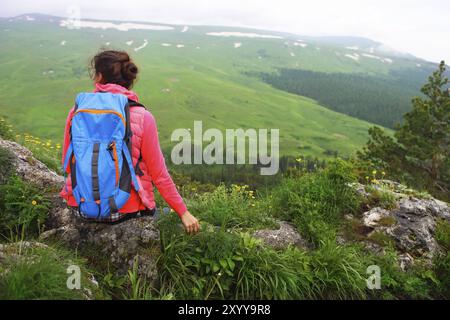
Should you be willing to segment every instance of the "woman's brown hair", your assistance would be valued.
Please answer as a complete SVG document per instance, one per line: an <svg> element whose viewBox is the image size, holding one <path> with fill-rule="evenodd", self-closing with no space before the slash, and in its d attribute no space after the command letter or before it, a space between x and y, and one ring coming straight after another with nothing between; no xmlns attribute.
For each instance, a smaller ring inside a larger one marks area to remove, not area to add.
<svg viewBox="0 0 450 320"><path fill-rule="evenodd" d="M139 72L138 68L130 58L127 52L122 51L106 50L98 53L91 61L91 76L95 77L101 74L101 84L111 83L120 85L128 89L132 88Z"/></svg>

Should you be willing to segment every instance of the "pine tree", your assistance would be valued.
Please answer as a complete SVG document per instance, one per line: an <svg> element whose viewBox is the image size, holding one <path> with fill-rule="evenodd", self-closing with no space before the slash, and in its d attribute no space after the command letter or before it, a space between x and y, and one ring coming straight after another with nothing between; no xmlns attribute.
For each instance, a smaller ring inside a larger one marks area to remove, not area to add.
<svg viewBox="0 0 450 320"><path fill-rule="evenodd" d="M450 134L450 110L449 79L444 76L446 67L443 61L439 64L439 69L430 76L427 83L422 88L423 97L417 97L412 100L412 110L404 115L404 122L396 127L395 139L385 134L383 130L377 127L371 128L369 132L370 138L363 151L358 154L361 159L370 161L375 165L389 172L392 176L404 180L414 186L428 189L431 193L448 199L450 190L450 150L449 146Z"/></svg>

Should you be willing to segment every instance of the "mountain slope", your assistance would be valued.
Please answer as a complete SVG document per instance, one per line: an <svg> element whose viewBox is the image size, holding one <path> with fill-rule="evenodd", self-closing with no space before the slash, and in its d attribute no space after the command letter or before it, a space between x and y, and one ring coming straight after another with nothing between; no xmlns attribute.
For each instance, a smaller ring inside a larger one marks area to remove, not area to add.
<svg viewBox="0 0 450 320"><path fill-rule="evenodd" d="M326 150L336 150L347 156L366 141L369 123L326 109L313 100L278 90L244 73L251 72L274 72L281 68L298 68L315 71L388 75L394 70L428 70L433 65L420 60L382 57L383 60L362 57L357 61L344 55L355 50L311 38L304 40L294 35L249 29L201 26L181 26L157 24L123 24L119 22L84 21L80 29L70 29L70 22L64 19L42 15L27 15L0 21L0 72L8 77L0 78L0 115L4 116L21 131L52 139L61 139L64 120L77 92L92 90L87 71L88 59L101 47L127 50L131 52L141 69L140 78L135 90L157 118L163 147L168 150L174 143L170 142L171 132L177 128L193 128L193 120L203 120L205 128L279 128L281 137L280 147L283 154L303 154L323 157Z"/></svg>

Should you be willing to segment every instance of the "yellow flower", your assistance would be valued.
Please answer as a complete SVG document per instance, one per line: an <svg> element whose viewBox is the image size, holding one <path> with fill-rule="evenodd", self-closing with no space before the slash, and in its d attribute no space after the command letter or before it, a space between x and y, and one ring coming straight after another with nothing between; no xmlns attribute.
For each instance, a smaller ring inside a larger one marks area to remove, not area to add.
<svg viewBox="0 0 450 320"><path fill-rule="evenodd" d="M250 205L253 207L255 207L255 204L253 203Z"/></svg>
<svg viewBox="0 0 450 320"><path fill-rule="evenodd" d="M36 206L37 205L37 201L36 200L32 200L32 202L31 202L33 206Z"/></svg>
<svg viewBox="0 0 450 320"><path fill-rule="evenodd" d="M368 180L369 180L369 176L366 176L365 179Z"/></svg>
<svg viewBox="0 0 450 320"><path fill-rule="evenodd" d="M380 173L384 176L386 173L383 171Z"/></svg>
<svg viewBox="0 0 450 320"><path fill-rule="evenodd" d="M372 173L374 175L376 175L377 171L375 170L373 170Z"/></svg>

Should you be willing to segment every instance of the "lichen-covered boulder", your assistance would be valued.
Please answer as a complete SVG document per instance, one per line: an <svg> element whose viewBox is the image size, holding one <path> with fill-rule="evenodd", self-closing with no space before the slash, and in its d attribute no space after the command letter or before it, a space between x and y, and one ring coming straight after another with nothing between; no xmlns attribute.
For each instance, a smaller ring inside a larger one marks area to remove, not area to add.
<svg viewBox="0 0 450 320"><path fill-rule="evenodd" d="M46 231L41 234L41 239L55 238L73 248L82 251L91 250L96 250L100 259L106 257L117 270L124 274L137 262L138 274L144 277L151 282L157 281L157 267L156 263L157 257L160 251L160 234L152 217L140 217L128 220L118 224L111 225L85 221L79 217L65 206L61 199L61 204L51 211L46 223Z"/></svg>
<svg viewBox="0 0 450 320"><path fill-rule="evenodd" d="M377 207L371 209L363 214L362 221L365 226L372 229L372 232L381 232L392 238L397 248L400 253L408 253L410 256L430 259L440 250L439 246L435 239L434 235L437 219L445 219L450 221L450 208L446 203L433 198L427 199L421 199L413 197L399 197L396 203L396 209L389 210Z"/></svg>
<svg viewBox="0 0 450 320"><path fill-rule="evenodd" d="M279 229L270 229L258 230L253 233L253 237L257 238L262 240L264 244L276 249L283 249L291 245L304 249L307 249L308 247L307 243L297 231L295 227L287 222L283 221L278 221Z"/></svg>

